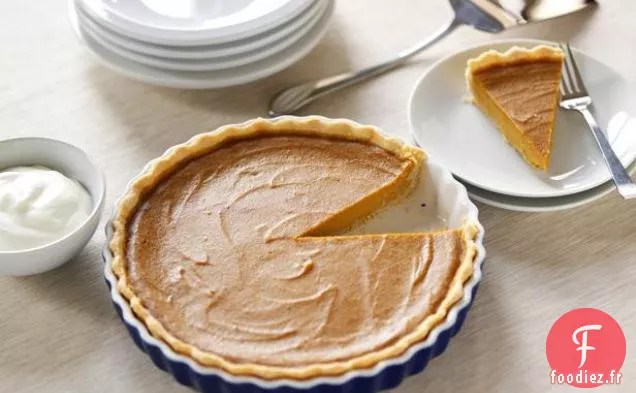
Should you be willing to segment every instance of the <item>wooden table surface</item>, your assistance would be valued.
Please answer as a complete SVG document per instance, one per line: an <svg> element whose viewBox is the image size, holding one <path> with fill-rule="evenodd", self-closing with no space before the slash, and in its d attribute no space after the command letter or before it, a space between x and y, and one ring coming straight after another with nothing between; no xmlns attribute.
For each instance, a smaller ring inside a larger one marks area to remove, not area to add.
<svg viewBox="0 0 636 393"><path fill-rule="evenodd" d="M108 183L107 214L127 183L147 161L161 154L166 148L207 129L264 115L270 95L285 85L369 64L385 58L434 30L450 16L446 1L398 0L339 0L334 20L324 41L302 61L273 77L241 87L209 91L184 91L153 87L129 80L102 67L78 44L68 24L66 1L0 1L0 138L24 136L48 136L71 142L86 150L105 171ZM551 324L565 312L578 307L598 307L613 316L622 326L628 342L623 385L601 387L597 391L636 392L636 284L636 204L624 202L614 193L591 205L565 212L537 214L511 212L480 205L481 219L486 228L488 257L485 279L464 328L443 356L433 361L424 373L409 379L397 392L518 392L574 391L570 386L550 386L544 342ZM55 271L27 278L0 278L0 392L144 392L161 393L190 391L159 370L133 344L111 305L103 279L100 252L105 237L101 228L80 256ZM486 42L497 37L463 28L404 68L366 84L337 93L305 109L302 113L344 117L380 126L388 132L407 137L407 99L417 77L440 56L468 45ZM605 1L598 10L508 32L500 36L569 40L582 49L607 62L632 82L636 82L633 67L636 62L635 1Z"/></svg>

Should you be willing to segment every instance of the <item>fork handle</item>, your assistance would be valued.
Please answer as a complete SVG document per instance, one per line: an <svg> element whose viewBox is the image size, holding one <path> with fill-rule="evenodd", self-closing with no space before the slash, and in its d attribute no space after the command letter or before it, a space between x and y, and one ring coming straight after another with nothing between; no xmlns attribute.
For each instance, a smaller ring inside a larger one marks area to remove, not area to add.
<svg viewBox="0 0 636 393"><path fill-rule="evenodd" d="M589 108L579 109L591 130L611 173L613 180L617 187L619 193L626 199L636 198L636 186L633 182L630 176L614 152L605 135L597 123Z"/></svg>

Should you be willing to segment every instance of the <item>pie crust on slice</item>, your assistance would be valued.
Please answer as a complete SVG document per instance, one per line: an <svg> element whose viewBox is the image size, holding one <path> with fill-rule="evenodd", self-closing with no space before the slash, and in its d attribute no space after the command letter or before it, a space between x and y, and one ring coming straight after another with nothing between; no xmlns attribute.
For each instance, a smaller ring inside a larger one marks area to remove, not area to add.
<svg viewBox="0 0 636 393"><path fill-rule="evenodd" d="M153 162L142 176L135 181L120 204L114 223L115 231L110 245L119 291L127 298L133 311L153 335L165 341L170 347L206 366L219 368L235 375L250 375L267 379L282 378L303 379L331 375L373 366L382 360L402 355L410 346L425 339L430 331L444 320L449 309L463 297L463 285L472 274L477 226L470 222L461 228L429 233L399 233L347 236L343 231L407 192L418 178L425 156L422 151L381 135L375 129L344 121L329 121L312 117L256 121L200 135Z"/></svg>
<svg viewBox="0 0 636 393"><path fill-rule="evenodd" d="M559 86L564 55L561 50L553 47L542 45L529 49L514 47L503 53L491 50L467 62L466 79L475 104L492 120L508 142L517 150L531 166L545 170L549 167L554 126L559 102Z"/></svg>

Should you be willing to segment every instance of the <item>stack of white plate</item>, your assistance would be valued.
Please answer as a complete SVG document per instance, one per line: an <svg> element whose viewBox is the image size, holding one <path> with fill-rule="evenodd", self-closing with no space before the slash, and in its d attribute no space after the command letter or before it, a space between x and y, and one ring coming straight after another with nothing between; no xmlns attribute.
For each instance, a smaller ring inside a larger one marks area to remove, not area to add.
<svg viewBox="0 0 636 393"><path fill-rule="evenodd" d="M158 85L181 88L216 88L244 84L274 74L299 60L316 46L325 33L334 10L334 0L129 0L123 1L101 0L70 0L70 17L76 33L89 50L108 67L135 79Z"/></svg>
<svg viewBox="0 0 636 393"><path fill-rule="evenodd" d="M467 94L464 73L467 61L490 49L504 51L513 46L532 47L539 44L553 44L549 42L534 40L505 40L462 50L437 61L418 81L411 96L409 112L411 131L414 142L423 147L431 156L451 170L455 177L465 185L471 197L478 201L505 209L536 212L561 210L581 206L596 200L616 190L609 172L592 135L580 114L570 111L559 110L554 134L550 167L547 171L532 169L512 147L508 145L490 120L479 109L464 100ZM596 115L605 130L613 149L629 172L636 172L636 94L632 84L609 66L589 55L575 49L575 55L585 83L594 101Z"/></svg>

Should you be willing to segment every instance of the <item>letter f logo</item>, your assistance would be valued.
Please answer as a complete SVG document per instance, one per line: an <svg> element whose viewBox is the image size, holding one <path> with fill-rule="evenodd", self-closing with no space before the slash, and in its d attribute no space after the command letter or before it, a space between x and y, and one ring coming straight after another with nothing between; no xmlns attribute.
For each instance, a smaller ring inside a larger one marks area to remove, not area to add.
<svg viewBox="0 0 636 393"><path fill-rule="evenodd" d="M595 350L596 348L587 345L588 341L588 331L593 330L601 330L602 326L600 325L586 325L582 326L575 330L572 336L573 342L578 345L581 345L576 350L581 352L581 362L578 368L580 368L586 363L587 350ZM582 339L580 343L578 339L577 335L582 332Z"/></svg>

